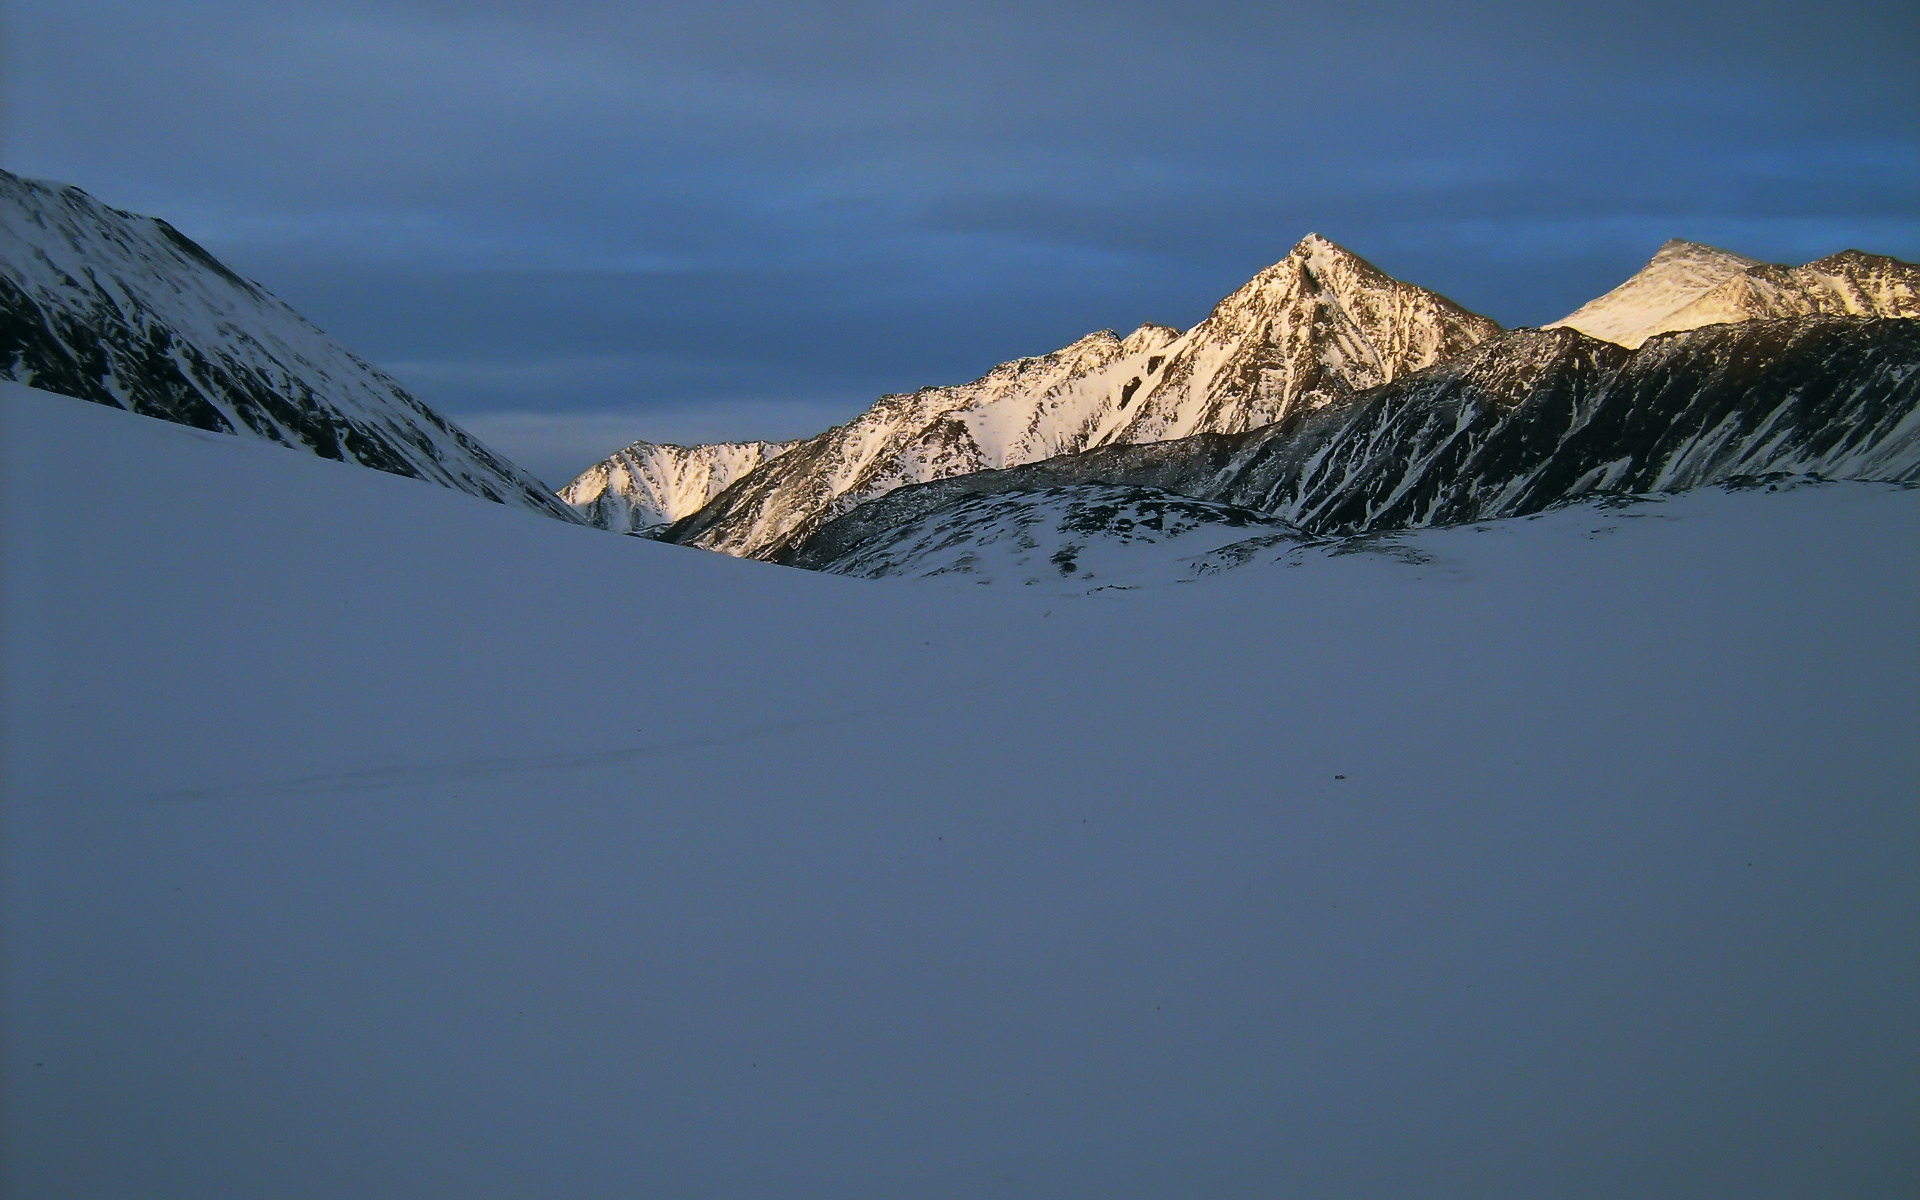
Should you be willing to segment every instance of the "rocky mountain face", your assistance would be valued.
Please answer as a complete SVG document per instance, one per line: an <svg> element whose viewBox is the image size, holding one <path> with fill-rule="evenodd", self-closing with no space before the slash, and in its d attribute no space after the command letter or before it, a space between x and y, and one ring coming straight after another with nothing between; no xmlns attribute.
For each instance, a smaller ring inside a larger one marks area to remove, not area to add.
<svg viewBox="0 0 1920 1200"><path fill-rule="evenodd" d="M1589 335L1632 348L1661 333L1693 329L1712 324L1760 319L1820 315L1920 317L1920 266L1851 249L1796 267L1763 263L1708 246L1673 239L1661 247L1646 266L1623 284L1546 328L1571 327Z"/></svg>
<svg viewBox="0 0 1920 1200"><path fill-rule="evenodd" d="M1344 407L1298 410L1254 432L1105 448L1017 467L900 489L827 524L788 557L794 564L829 570L870 569L878 546L898 541L896 531L941 526L950 557L964 554L974 534L951 519L983 496L1048 493L1050 489L1140 487L1250 509L1314 535L1349 535L1524 515L1588 496L1676 491L1773 475L1920 483L1920 319L1814 316L1714 325L1652 338L1635 351L1566 328L1511 331L1445 363L1374 389ZM1059 492L1038 503L1058 508ZM1002 503L993 520L1012 519Z"/></svg>
<svg viewBox="0 0 1920 1200"><path fill-rule="evenodd" d="M571 522L578 520L544 485L411 395L392 378L360 359L256 284L233 272L165 222L112 209L77 189L0 173L0 378L212 431L250 436L441 485Z"/></svg>
<svg viewBox="0 0 1920 1200"><path fill-rule="evenodd" d="M859 418L809 440L731 485L702 510L663 533L668 540L749 557L774 558L789 552L825 522L899 486L1021 464L1103 445L1159 441L1205 432L1240 432L1268 424L1288 414L1338 407L1365 390L1459 353L1499 331L1497 325L1429 292L1393 279L1322 237L1311 235L1219 305L1189 332L1149 324L1122 338L1103 330L1045 356L1008 362L969 384L885 397Z"/></svg>
<svg viewBox="0 0 1920 1200"><path fill-rule="evenodd" d="M1172 339L1174 331L1147 326L1123 339L1103 330L1050 354L1004 363L973 383L884 397L859 417L806 441L724 490L706 507L662 534L665 539L744 556L771 558L825 521L865 500L907 484L954 476L1080 449L1087 414L1124 387L1126 370Z"/></svg>
<svg viewBox="0 0 1920 1200"><path fill-rule="evenodd" d="M1148 360L1131 403L1122 398L1104 412L1086 439L1086 447L1161 441L1202 433L1236 433L1263 426L1293 413L1336 407L1358 393L1455 356L1500 331L1498 325L1431 292L1397 280L1324 238L1310 234L1280 260L1219 303L1205 320L1168 346L1162 364Z"/></svg>
<svg viewBox="0 0 1920 1200"><path fill-rule="evenodd" d="M587 523L621 533L650 535L697 511L731 483L799 443L756 441L685 446L636 441L587 471L558 493L561 499Z"/></svg>

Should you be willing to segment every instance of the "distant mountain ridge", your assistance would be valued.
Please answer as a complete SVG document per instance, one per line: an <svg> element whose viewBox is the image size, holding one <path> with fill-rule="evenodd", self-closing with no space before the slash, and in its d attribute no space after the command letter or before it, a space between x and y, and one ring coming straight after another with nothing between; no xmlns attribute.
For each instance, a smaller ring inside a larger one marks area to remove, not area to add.
<svg viewBox="0 0 1920 1200"><path fill-rule="evenodd" d="M729 486L705 507L661 534L666 540L751 557L774 558L789 552L824 522L898 486L1024 463L1093 447L1253 429L1292 413L1342 404L1362 391L1453 356L1497 332L1498 325L1430 292L1398 281L1316 234L1307 236L1283 258L1219 303L1206 319L1186 332L1147 324L1121 339L1109 330L1089 335L1051 354L1004 363L972 383L885 397L853 421L808 440Z"/></svg>
<svg viewBox="0 0 1920 1200"><path fill-rule="evenodd" d="M1092 590L1167 582L1213 574L1260 559L1299 558L1308 550L1344 553L1352 542L1312 536L1290 524L1252 510L1142 487L1086 484L1031 491L963 495L815 565L816 569L858 577L945 577L975 583L1057 584L1067 580Z"/></svg>
<svg viewBox="0 0 1920 1200"><path fill-rule="evenodd" d="M0 378L212 431L251 436L396 474L424 480L570 522L579 519L540 482L410 394L399 383L347 350L264 289L234 272L165 222L111 208L76 188L30 180L0 171Z"/></svg>
<svg viewBox="0 0 1920 1200"><path fill-rule="evenodd" d="M1107 330L1092 334L1050 354L1004 363L973 383L884 397L853 421L811 438L722 491L711 503L661 534L664 539L750 557L772 557L832 516L898 486L1056 454L1083 446L1088 415L1126 393L1128 378L1177 335L1171 330L1146 325L1123 339Z"/></svg>
<svg viewBox="0 0 1920 1200"><path fill-rule="evenodd" d="M1770 318L1824 315L1899 317L1920 317L1920 267L1896 259L1847 250L1795 267L1760 262L1719 249L1676 239L1665 243L1643 269L1616 288L1545 328L1568 327L1633 349L1657 334L1700 328L1707 325Z"/></svg>
<svg viewBox="0 0 1920 1200"><path fill-rule="evenodd" d="M1350 535L1525 515L1589 496L1675 491L1773 474L1920 483L1920 319L1815 316L1718 324L1652 338L1635 351L1566 328L1511 331L1443 364L1373 390L1347 408L1300 411L1258 431L1114 447L899 489L826 524L787 558L793 565L866 574L916 573L925 529L940 528L942 562L963 554L975 532L953 516L981 496L1026 493L1054 512L1079 488L1145 488L1259 512L1307 535ZM991 517L1001 527L1017 518L1008 504L999 504Z"/></svg>
<svg viewBox="0 0 1920 1200"><path fill-rule="evenodd" d="M658 534L668 540L777 561L808 561L801 549L823 526L896 489L1070 455L1109 450L1136 465L1160 462L1155 443L1270 430L1333 427L1359 394L1466 362L1498 332L1497 325L1389 276L1317 235L1308 235L1288 255L1217 305L1207 319L1186 333L1148 325L1123 340L1110 333L1094 334L1052 355L1005 364L973 384L885 398L856 421L810 440L777 463L751 471L702 509ZM1716 325L1829 315L1856 318L1920 316L1920 266L1849 250L1799 267L1778 267L1719 249L1677 240L1664 244L1643 269L1614 290L1544 329L1549 333L1580 331L1592 355L1639 347L1655 336ZM1218 498L1198 483L1166 479L1160 465L1101 481ZM1544 343L1536 337L1507 342L1503 369L1524 373Z"/></svg>
<svg viewBox="0 0 1920 1200"><path fill-rule="evenodd" d="M794 441L777 442L761 441L698 444L693 446L635 441L582 474L557 494L587 523L619 533L649 535L699 510L735 480L799 444Z"/></svg>

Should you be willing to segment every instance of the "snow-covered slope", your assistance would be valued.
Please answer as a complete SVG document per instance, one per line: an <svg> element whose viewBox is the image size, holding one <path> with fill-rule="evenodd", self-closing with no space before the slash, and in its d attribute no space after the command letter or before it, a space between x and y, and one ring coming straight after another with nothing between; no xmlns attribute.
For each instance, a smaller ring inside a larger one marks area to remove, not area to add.
<svg viewBox="0 0 1920 1200"><path fill-rule="evenodd" d="M557 494L588 523L620 533L649 534L700 509L720 491L751 470L799 443L755 441L687 446L636 441L579 476Z"/></svg>
<svg viewBox="0 0 1920 1200"><path fill-rule="evenodd" d="M1920 748L1909 726L1920 705L1920 491L1839 486L1776 495L1697 493L1616 522L1583 511L1410 537L1429 564L1357 555L1093 597L852 580L594 533L402 479L0 384L1 634L0 849L0 1191L12 1200L405 1197L1016 1197L1323 1196L1591 1200L1646 1196L1902 1200L1913 1193L1914 987L1920 976ZM140 478L140 503L73 480Z"/></svg>
<svg viewBox="0 0 1920 1200"><path fill-rule="evenodd" d="M393 379L361 360L253 282L238 276L165 222L109 208L76 188L24 179L0 170L0 378L209 430L248 435L400 475L412 476L570 521L577 519L544 485L408 393Z"/></svg>
<svg viewBox="0 0 1920 1200"><path fill-rule="evenodd" d="M910 522L884 529L834 555L824 539L810 540L796 566L867 579L907 579L971 585L1021 586L1049 596L1071 596L1211 581L1227 572L1283 568L1325 570L1333 559L1363 556L1445 576L1459 569L1465 544L1451 535L1463 532L1517 536L1511 519L1432 529L1335 536L1317 535L1253 510L1145 488L1087 484L1030 492L960 493ZM1607 495L1554 510L1556 536L1602 537L1644 520L1671 521L1717 512L1727 493L1752 490L1773 494L1811 488L1903 490L1907 485L1831 481L1802 477L1739 483L1675 494Z"/></svg>
<svg viewBox="0 0 1920 1200"><path fill-rule="evenodd" d="M1915 779L1920 492L1844 488L1709 497L1601 535L1587 512L1419 537L1432 567L1358 556L1080 599L865 583L591 533L381 475L7 387L0 485L6 486L4 1132L0 1187L9 1197L633 1196L1344 1195L1611 1200L1623 1195L1903 1197L1912 1181L1910 1103L1919 916ZM152 485L132 509L72 478L137 473ZM555 621L552 580L624 603L574 606Z"/></svg>
<svg viewBox="0 0 1920 1200"><path fill-rule="evenodd" d="M1103 330L1048 355L1005 363L972 383L883 398L854 422L829 430L745 477L665 535L673 541L739 555L772 558L787 552L826 521L898 486L1020 464L1101 445L1177 438L1198 432L1238 432L1266 424L1287 413L1335 405L1361 391L1458 353L1497 331L1498 326L1424 290L1397 281L1317 235L1308 235L1283 259L1220 303L1206 319L1187 332L1145 325L1123 339Z"/></svg>
<svg viewBox="0 0 1920 1200"><path fill-rule="evenodd" d="M1373 530L1463 522L1536 511L1590 494L1677 491L1750 476L1815 474L1836 479L1912 481L1920 478L1920 320L1813 318L1709 326L1656 338L1629 352L1570 330L1514 331L1429 372L1380 389L1343 420L1283 422L1259 434L1259 444L1219 484L1218 498L1264 510L1316 530Z"/></svg>
<svg viewBox="0 0 1920 1200"><path fill-rule="evenodd" d="M1176 332L1146 325L1124 339L1102 330L1050 354L1004 363L973 383L884 397L859 417L806 441L727 488L713 502L663 535L680 542L749 557L768 557L840 511L899 486L1067 452L1081 447L1087 416L1123 390L1127 374L1151 351L1163 348Z"/></svg>
<svg viewBox="0 0 1920 1200"><path fill-rule="evenodd" d="M1693 329L1712 324L1760 319L1820 315L1920 317L1920 265L1849 249L1796 268L1766 264L1705 245L1676 240L1664 244L1644 268L1617 288L1546 328L1568 327L1631 348L1660 333Z"/></svg>
<svg viewBox="0 0 1920 1200"><path fill-rule="evenodd" d="M1377 389L1344 408L1298 413L1247 435L1206 435L1160 444L1114 447L907 488L876 499L823 527L791 557L796 562L825 569L869 542L892 544L894 531L937 523L949 554L961 554L974 535L943 508L966 497L1077 486L1144 487L1252 509L1319 534L1385 531L1533 513L1593 494L1665 492L1775 474L1904 482L1920 481L1920 320L1816 317L1719 325L1654 338L1635 352L1567 329L1511 331L1441 365ZM1003 505L977 536L992 536L1009 517ZM1046 520L1060 500L1049 499L1037 519Z"/></svg>
<svg viewBox="0 0 1920 1200"><path fill-rule="evenodd" d="M1322 548L1345 548L1252 510L1180 496L1149 488L1084 485L1037 492L960 495L915 521L893 527L834 556L820 538L811 539L793 565L861 577L953 578L979 584L1006 582L1078 593L1197 578L1250 561L1256 552L1264 558Z"/></svg>
<svg viewBox="0 0 1920 1200"><path fill-rule="evenodd" d="M1654 328L1723 283L1751 267L1762 265L1756 260L1717 248L1674 238L1663 244L1640 271L1612 290L1545 328L1571 327L1598 339L1636 348Z"/></svg>

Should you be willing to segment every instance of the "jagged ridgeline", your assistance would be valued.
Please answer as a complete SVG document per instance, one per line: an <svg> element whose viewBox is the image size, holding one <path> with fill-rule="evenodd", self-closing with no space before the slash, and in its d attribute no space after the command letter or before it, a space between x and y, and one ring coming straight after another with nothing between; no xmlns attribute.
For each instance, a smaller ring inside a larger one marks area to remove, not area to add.
<svg viewBox="0 0 1920 1200"><path fill-rule="evenodd" d="M1908 482L1920 477L1920 420L1915 414L1920 266L1849 250L1791 268L1692 243L1670 241L1630 280L1546 329L1509 331L1311 234L1186 331L1148 324L1124 336L1101 330L1049 354L1004 363L971 383L883 397L857 419L800 442L627 446L556 495L165 223L102 205L80 190L0 173L0 378L208 430L252 436L575 521L739 555L838 570L857 549L864 574L913 558L906 545L961 545L977 520L1018 541L1047 523L1086 528L1096 512L1139 525L1136 508L1175 505L1179 527L1231 527L1251 512L1311 538L1525 514L1594 493L1676 490L1769 473ZM963 498L1047 491L1044 519L1012 500L950 506ZM1059 490L1091 486L1134 490L1090 502Z"/></svg>
<svg viewBox="0 0 1920 1200"><path fill-rule="evenodd" d="M1182 490L1202 487L1173 466L1186 453L1152 450L1156 444L1266 429L1276 444L1298 437L1302 448L1360 414L1359 399L1409 381L1463 361L1499 333L1497 326L1417 287L1395 280L1327 240L1311 234L1280 261L1220 303L1204 322L1186 333L1150 324L1125 337L1099 332L1049 355L1007 362L973 383L884 398L856 420L796 446L749 472L657 536L710 549L783 561L812 562L821 551L799 552L822 527L897 489L1110 448L1098 461L1108 473L1091 482ZM1605 340L1583 352L1610 359L1662 334L1721 324L1817 317L1912 317L1920 315L1920 269L1899 260L1847 251L1797 267L1775 266L1696 243L1673 240L1623 285L1548 327ZM1352 517L1352 506L1379 503L1356 490L1335 504L1333 474L1300 485L1301 504ZM1548 342L1524 337L1500 341L1499 362L1519 373ZM866 515L923 510L938 489ZM1438 487L1442 463L1410 460L1430 488ZM1351 523L1360 526L1397 519L1381 514ZM1396 499L1402 510L1415 503L1410 492Z"/></svg>
<svg viewBox="0 0 1920 1200"><path fill-rule="evenodd" d="M1847 250L1795 267L1760 262L1713 247L1673 239L1662 246L1643 269L1616 288L1546 328L1568 327L1633 349L1658 334L1746 320L1820 315L1920 317L1920 267L1896 259Z"/></svg>
<svg viewBox="0 0 1920 1200"><path fill-rule="evenodd" d="M0 378L211 431L247 435L451 488L568 521L578 519L539 480L491 450L255 284L232 271L165 222L113 209L76 188L29 180L0 171Z"/></svg>
<svg viewBox="0 0 1920 1200"><path fill-rule="evenodd" d="M675 521L699 510L734 481L800 443L794 441L713 443L690 446L636 441L582 474L558 494L588 523L620 533L653 536Z"/></svg>
<svg viewBox="0 0 1920 1200"><path fill-rule="evenodd" d="M793 447L733 483L660 536L682 543L750 557L775 558L788 554L825 522L895 488L1102 446L1255 429L1293 413L1340 406L1362 391L1458 354L1499 331L1497 325L1430 292L1396 280L1323 238L1310 234L1284 258L1218 304L1207 318L1187 332L1148 324L1123 337L1099 331L1050 354L1004 363L972 383L884 397L858 418Z"/></svg>
<svg viewBox="0 0 1920 1200"><path fill-rule="evenodd" d="M1909 483L1920 481L1920 319L1813 316L1720 324L1650 337L1634 351L1568 327L1503 333L1450 361L1371 390L1344 407L1295 411L1263 429L1109 448L899 489L829 522L788 557L795 565L871 575L920 573L935 529L943 563L958 561L973 540L995 535L975 518L983 495L1013 498L990 507L995 527L1017 520L1021 503L1052 513L1083 489L1146 488L1257 512L1304 536L1366 533L1525 515L1590 496L1677 491L1771 476L1800 476Z"/></svg>

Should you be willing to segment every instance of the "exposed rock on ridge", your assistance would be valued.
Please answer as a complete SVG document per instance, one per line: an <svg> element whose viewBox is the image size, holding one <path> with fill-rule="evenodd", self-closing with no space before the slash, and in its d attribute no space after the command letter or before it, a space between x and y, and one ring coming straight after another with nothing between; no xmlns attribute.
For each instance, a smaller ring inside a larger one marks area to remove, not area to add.
<svg viewBox="0 0 1920 1200"><path fill-rule="evenodd" d="M1166 440L1204 432L1237 433L1268 424L1294 411L1322 408L1462 352L1498 332L1500 326L1424 289L1395 279L1317 234L1309 234L1283 258L1219 303L1206 319L1168 347L1164 367L1147 375L1133 404L1110 408L1086 440L1087 447Z"/></svg>
<svg viewBox="0 0 1920 1200"><path fill-rule="evenodd" d="M1252 558L1247 549L1256 543L1263 558L1341 544L1309 536L1284 522L1244 508L1169 494L1150 488L1084 485L1031 492L967 496L947 505L930 518L897 529L831 563L832 572L868 578L905 575L963 577L973 583L1052 583L1072 579L1078 587L1099 590L1212 574Z"/></svg>

